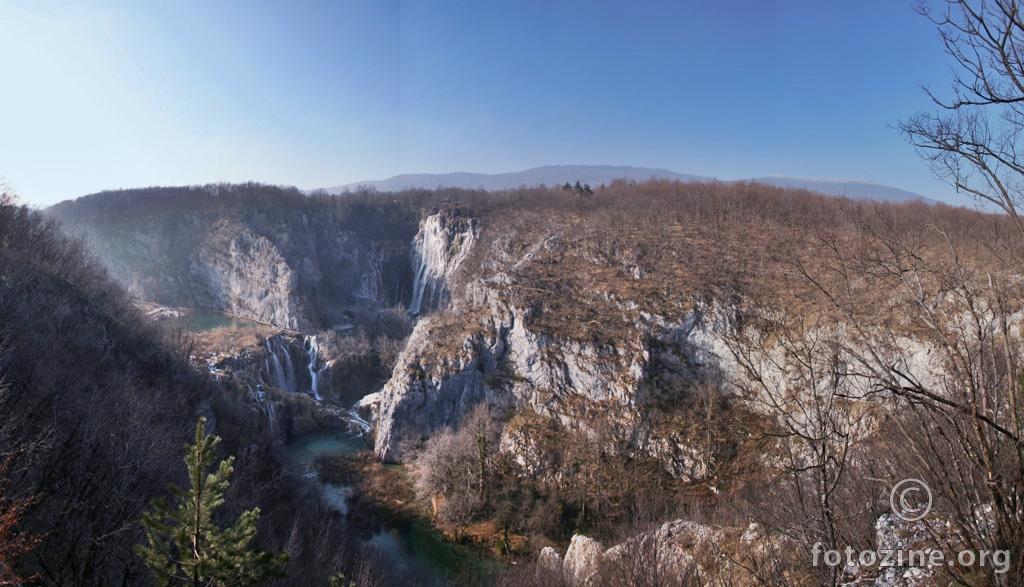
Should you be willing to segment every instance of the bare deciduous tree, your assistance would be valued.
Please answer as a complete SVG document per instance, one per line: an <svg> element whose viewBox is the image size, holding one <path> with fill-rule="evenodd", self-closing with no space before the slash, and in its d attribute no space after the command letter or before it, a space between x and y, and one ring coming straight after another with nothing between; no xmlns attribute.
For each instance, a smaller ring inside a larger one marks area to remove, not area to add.
<svg viewBox="0 0 1024 587"><path fill-rule="evenodd" d="M945 96L926 90L940 110L932 113L920 113L901 123L899 127L930 165L937 176L952 184L958 190L997 206L1011 216L1020 230L1024 232L1024 223L1018 214L1024 199L1024 154L1020 149L1024 131L1024 15L1017 0L945 0L943 8L937 10L921 1L917 10L937 25L945 50L954 62L951 96Z"/></svg>
<svg viewBox="0 0 1024 587"><path fill-rule="evenodd" d="M775 439L768 457L780 474L776 483L784 487L777 498L788 502L781 507L770 508L774 513L800 512L796 519L784 515L777 519L764 519L771 529L791 536L808 547L818 541L832 551L854 542L856 538L841 529L840 519L848 514L837 507L837 495L849 472L856 444L869 436L874 408L866 399L864 380L849 374L850 352L846 345L846 332L826 318L811 322L781 313L766 312L761 318L741 329L728 339L729 349L745 375L733 383L746 393L749 402L771 416L778 427L767 434ZM835 584L841 569L836 567L822 568L827 584Z"/></svg>

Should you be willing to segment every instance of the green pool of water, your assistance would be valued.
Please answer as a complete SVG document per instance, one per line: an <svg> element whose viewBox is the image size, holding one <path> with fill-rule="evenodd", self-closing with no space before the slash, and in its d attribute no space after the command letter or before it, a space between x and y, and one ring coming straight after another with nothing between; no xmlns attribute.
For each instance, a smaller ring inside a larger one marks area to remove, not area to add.
<svg viewBox="0 0 1024 587"><path fill-rule="evenodd" d="M197 311L190 311L183 316L183 320L188 330L194 332L205 332L220 328L242 329L247 328L255 328L261 326L258 322L239 317L217 312L196 310Z"/></svg>
<svg viewBox="0 0 1024 587"><path fill-rule="evenodd" d="M309 464L313 463L317 457L335 455L354 454L369 448L364 438L349 436L345 431L328 429L318 431L299 437L292 437L285 443L284 447L289 459L294 462Z"/></svg>

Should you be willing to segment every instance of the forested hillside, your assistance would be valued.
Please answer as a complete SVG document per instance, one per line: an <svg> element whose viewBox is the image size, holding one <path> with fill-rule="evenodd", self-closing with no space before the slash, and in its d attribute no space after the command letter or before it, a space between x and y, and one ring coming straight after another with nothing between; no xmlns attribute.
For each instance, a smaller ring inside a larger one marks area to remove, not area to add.
<svg viewBox="0 0 1024 587"><path fill-rule="evenodd" d="M263 510L255 543L260 548L291 551L290 578L278 584L326 583L329 576L356 562L340 525L299 480L289 478L270 450L272 442L264 427L233 389L215 384L189 364L188 341L181 331L152 324L102 266L81 244L63 235L55 221L19 204L11 189L4 184L0 204L0 464L0 527L0 583L53 585L147 585L154 579L131 547L144 541L140 519L152 498L171 498L167 483L188 488L183 447L201 414L209 419L211 431L224 438L220 458L236 455L235 472L225 505L214 519L223 525L242 511L257 506ZM308 558L328 540L331 554Z"/></svg>

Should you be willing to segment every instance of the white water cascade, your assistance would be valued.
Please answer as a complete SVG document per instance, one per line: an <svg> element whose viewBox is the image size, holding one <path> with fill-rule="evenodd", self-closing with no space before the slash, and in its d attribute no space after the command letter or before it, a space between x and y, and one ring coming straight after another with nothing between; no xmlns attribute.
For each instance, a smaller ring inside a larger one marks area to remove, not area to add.
<svg viewBox="0 0 1024 587"><path fill-rule="evenodd" d="M345 412L349 419L349 429L357 436L362 436L369 433L373 429L373 425L361 417L356 409L357 408L350 408Z"/></svg>
<svg viewBox="0 0 1024 587"><path fill-rule="evenodd" d="M415 238L413 250L414 264L417 268L413 286L413 294L408 311L413 314L439 306L445 294L446 282L468 255L477 234L476 221L453 218L443 214L432 214L424 220L418 233Z"/></svg>
<svg viewBox="0 0 1024 587"><path fill-rule="evenodd" d="M277 437L278 433L278 426L275 407L275 404L271 402L267 403L266 411L269 423L269 427L272 437Z"/></svg>
<svg viewBox="0 0 1024 587"><path fill-rule="evenodd" d="M265 365L265 369L273 384L283 391L294 393L297 389L296 376L293 363L288 349L283 337L279 335L266 338L268 355Z"/></svg>
<svg viewBox="0 0 1024 587"><path fill-rule="evenodd" d="M327 366L325 362L318 366L317 363L319 359L320 349L319 343L315 335L309 335L304 338L304 348L309 358L308 369L311 379L311 390L314 396L318 401L322 399L319 393L319 383L320 375Z"/></svg>
<svg viewBox="0 0 1024 587"><path fill-rule="evenodd" d="M320 386L323 374L329 365L322 357L320 343L315 335L307 335L302 338L302 354L293 346L297 341L280 334L266 338L267 355L264 361L264 371L267 381L282 391L293 393L299 392L308 393L318 400L322 400L320 393ZM310 380L309 388L296 372L295 363L304 361ZM293 350L296 354L296 359L292 358ZM305 353L305 359L301 356Z"/></svg>
<svg viewBox="0 0 1024 587"><path fill-rule="evenodd" d="M248 387L250 395L255 401L259 407L264 413L268 420L268 427L273 438L279 433L275 407L273 402L267 400L266 394L259 382L254 390L251 385Z"/></svg>
<svg viewBox="0 0 1024 587"><path fill-rule="evenodd" d="M267 419L269 431L274 438L286 436L293 432L282 430L276 413L278 408L285 410L293 410L293 401L282 397L278 392L307 394L315 399L319 405L318 409L342 421L350 437L363 437L373 430L373 425L361 417L356 407L341 407L329 392L326 400L320 393L325 380L330 385L330 370L332 363L324 357L330 348L323 348L317 335L298 335L282 333L265 338L266 354L263 360L263 370L256 375L255 386L249 385L249 394ZM309 388L301 369L303 364L309 375ZM271 386L277 389L265 389L263 385ZM295 365L301 368L296 374Z"/></svg>

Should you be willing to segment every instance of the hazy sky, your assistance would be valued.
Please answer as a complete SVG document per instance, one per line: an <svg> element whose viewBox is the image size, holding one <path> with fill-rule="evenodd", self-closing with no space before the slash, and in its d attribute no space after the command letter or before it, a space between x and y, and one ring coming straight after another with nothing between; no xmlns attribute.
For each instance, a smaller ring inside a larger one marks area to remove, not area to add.
<svg viewBox="0 0 1024 587"><path fill-rule="evenodd" d="M892 125L931 104L919 85L948 88L948 63L933 26L902 0L830 0L552 1L262 2L53 2L0 0L0 171L27 202L43 206L103 189L248 180L313 188L415 172L504 172L551 164L601 164L646 166L731 180L769 174L864 179L959 203L950 189L937 182Z"/></svg>

